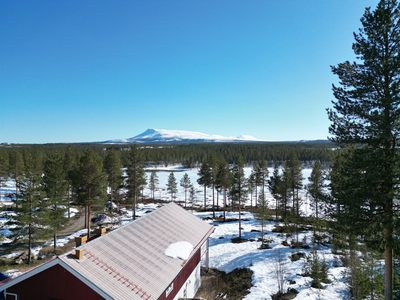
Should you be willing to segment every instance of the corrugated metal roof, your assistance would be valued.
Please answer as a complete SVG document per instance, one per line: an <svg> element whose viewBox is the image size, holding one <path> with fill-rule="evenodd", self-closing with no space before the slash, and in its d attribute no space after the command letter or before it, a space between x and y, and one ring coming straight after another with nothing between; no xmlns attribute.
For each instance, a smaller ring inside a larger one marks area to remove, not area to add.
<svg viewBox="0 0 400 300"><path fill-rule="evenodd" d="M177 258L170 258L163 253L170 244L182 241L190 242L194 247L193 254L211 233L213 227L173 202L155 211L114 231L87 243L78 249L84 249L84 257L77 261L73 255L64 255L59 258L69 265L78 273L116 299L158 299L183 268L184 262Z"/></svg>

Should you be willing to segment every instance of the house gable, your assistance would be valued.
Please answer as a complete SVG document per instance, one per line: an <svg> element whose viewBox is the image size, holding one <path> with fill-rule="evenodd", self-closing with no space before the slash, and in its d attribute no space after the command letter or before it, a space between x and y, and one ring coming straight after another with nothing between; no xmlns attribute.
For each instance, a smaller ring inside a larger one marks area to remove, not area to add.
<svg viewBox="0 0 400 300"><path fill-rule="evenodd" d="M5 291L8 293L17 294L19 300L44 299L94 299L92 300L101 299L105 299L59 264L56 264L16 284L10 287Z"/></svg>

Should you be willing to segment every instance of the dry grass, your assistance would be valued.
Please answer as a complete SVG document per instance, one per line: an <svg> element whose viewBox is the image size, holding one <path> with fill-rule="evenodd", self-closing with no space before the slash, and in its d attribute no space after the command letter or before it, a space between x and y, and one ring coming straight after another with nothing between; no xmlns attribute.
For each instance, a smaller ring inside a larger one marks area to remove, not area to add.
<svg viewBox="0 0 400 300"><path fill-rule="evenodd" d="M236 300L237 299L242 299L248 294L251 287L251 282L252 272L248 269L236 269L229 273L227 273L213 269L209 269L207 273L202 269L202 284L200 288L194 298L215 299L220 299L220 298Z"/></svg>

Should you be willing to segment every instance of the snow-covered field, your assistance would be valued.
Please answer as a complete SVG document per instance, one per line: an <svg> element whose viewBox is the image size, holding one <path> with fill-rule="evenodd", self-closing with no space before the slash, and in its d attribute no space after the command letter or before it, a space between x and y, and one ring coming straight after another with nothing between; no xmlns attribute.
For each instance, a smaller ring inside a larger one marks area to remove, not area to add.
<svg viewBox="0 0 400 300"><path fill-rule="evenodd" d="M250 240L243 243L232 243L231 239L238 236L238 221L221 223L211 220L212 212L198 212L194 210L194 214L215 226L215 230L210 239L210 267L229 272L237 268L250 268L253 272L252 287L245 299L271 299L270 295L278 292L278 285L275 273L276 258L279 254L283 256L286 268L285 279L285 289L294 288L300 292L295 299L345 299L350 298L344 280L345 267L336 267L338 259L333 256L329 247L321 246L318 250L319 255L324 258L329 267L329 274L330 284L324 284L324 288L320 290L311 288L311 278L301 276L304 259L292 262L289 257L298 250L283 246L281 242L287 239L282 234L271 232L276 223L268 222L265 226L265 238L272 241L270 245L271 249L259 250L260 244L257 240L261 234L255 231L261 228L259 221L255 219L252 213L243 212L242 219L242 238ZM154 198L169 201L170 197L166 189L166 184L169 174L173 171L178 184L177 200L184 201L184 192L178 183L186 172L198 192L193 207L200 207L204 204L203 188L197 184L197 169L185 169L181 167L168 167L163 169L157 168L157 174L159 178L159 187ZM157 208L157 204L145 204L139 203L136 213L139 217ZM11 180L0 191L0 199L4 204L8 200L4 195L15 190ZM302 208L304 214L313 214L305 193L303 197L304 201ZM311 232L301 232L298 240L305 241L311 246ZM58 246L87 231L83 230L58 241ZM307 177L311 174L311 169L304 169L303 174L304 179L303 185L307 184ZM211 190L207 188L207 206L211 206L212 202ZM227 212L227 219L237 219L239 215L235 212ZM131 212L127 210L127 215L122 219L123 223L130 221ZM144 195L149 197L152 192L148 189L144 189ZM267 194L271 207L275 206L271 196ZM252 168L245 168L245 175L249 176ZM311 250L300 249L302 253L309 254ZM5 222L5 218L0 215L0 224ZM3 228L0 234L7 234L7 229ZM222 195L219 195L220 205L222 202ZM149 169L147 175L151 175ZM246 205L250 205L249 199ZM217 216L223 213L217 212ZM12 270L8 272L13 275Z"/></svg>

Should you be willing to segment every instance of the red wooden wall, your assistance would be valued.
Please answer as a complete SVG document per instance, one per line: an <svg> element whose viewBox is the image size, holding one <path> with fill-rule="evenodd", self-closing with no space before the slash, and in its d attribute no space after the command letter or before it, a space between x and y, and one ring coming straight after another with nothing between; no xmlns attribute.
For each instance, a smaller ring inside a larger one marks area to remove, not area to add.
<svg viewBox="0 0 400 300"><path fill-rule="evenodd" d="M56 265L39 273L7 289L7 292L14 293L19 295L19 300L54 299L60 300L73 299L86 299L91 300L104 299L102 297L89 287L69 272L59 265ZM6 299L14 299L13 297L9 297Z"/></svg>
<svg viewBox="0 0 400 300"><path fill-rule="evenodd" d="M201 259L201 248L199 248L196 253L192 256L185 266L178 275L175 279L173 283L173 290L166 297L166 294L164 291L163 295L158 299L161 300L170 300L174 298L186 281L198 264L200 263Z"/></svg>

